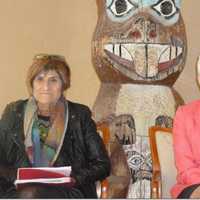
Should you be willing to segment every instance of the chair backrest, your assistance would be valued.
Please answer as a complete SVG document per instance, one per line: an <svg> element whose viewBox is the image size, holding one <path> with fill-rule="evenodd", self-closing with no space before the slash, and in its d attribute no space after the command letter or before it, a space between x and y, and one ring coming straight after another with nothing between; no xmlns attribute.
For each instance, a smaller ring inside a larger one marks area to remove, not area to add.
<svg viewBox="0 0 200 200"><path fill-rule="evenodd" d="M100 135L102 138L106 148L107 148L109 141L110 137L110 133L108 124L104 123L98 123L96 124L97 128L97 131ZM96 184L98 198L105 199L103 198L108 198L108 185L109 187L108 180L106 179L102 180L104 181L98 182Z"/></svg>
<svg viewBox="0 0 200 200"><path fill-rule="evenodd" d="M151 151L153 166L152 190L152 198L171 198L170 191L171 187L176 183L176 173L177 173L175 165L173 148L172 133L172 129L168 128L164 128L156 126L149 128L149 134Z"/></svg>

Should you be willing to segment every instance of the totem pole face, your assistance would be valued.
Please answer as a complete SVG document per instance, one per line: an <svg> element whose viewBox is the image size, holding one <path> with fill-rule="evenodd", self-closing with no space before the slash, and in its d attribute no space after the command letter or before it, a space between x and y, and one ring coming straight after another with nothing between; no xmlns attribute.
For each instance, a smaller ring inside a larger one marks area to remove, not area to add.
<svg viewBox="0 0 200 200"><path fill-rule="evenodd" d="M102 82L115 83L130 83L153 84L158 84L171 86L176 80L178 76L183 69L185 61L187 48L186 43L185 27L180 12L180 6L181 0L97 0L98 10L99 16L96 30L93 37L92 54L95 68L99 77Z"/></svg>

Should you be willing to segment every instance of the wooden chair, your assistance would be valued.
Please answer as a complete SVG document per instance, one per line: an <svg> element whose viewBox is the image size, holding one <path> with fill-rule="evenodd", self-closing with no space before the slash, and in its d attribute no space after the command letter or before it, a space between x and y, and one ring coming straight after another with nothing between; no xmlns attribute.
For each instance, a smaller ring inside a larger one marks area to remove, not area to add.
<svg viewBox="0 0 200 200"><path fill-rule="evenodd" d="M174 158L172 135L172 129L168 128L164 128L156 126L154 126L149 128L149 135L151 152L153 168L153 173L151 185L151 198L171 198L170 191L171 187L175 184L176 180L176 170Z"/></svg>
<svg viewBox="0 0 200 200"><path fill-rule="evenodd" d="M101 136L103 140L106 147L107 148L108 146L110 134L109 130L109 126L105 123L98 123L96 124L97 126L97 130L98 132ZM97 192L98 198L104 199L108 198L108 186L109 188L108 180L106 179L102 180L104 181L98 182L97 183Z"/></svg>

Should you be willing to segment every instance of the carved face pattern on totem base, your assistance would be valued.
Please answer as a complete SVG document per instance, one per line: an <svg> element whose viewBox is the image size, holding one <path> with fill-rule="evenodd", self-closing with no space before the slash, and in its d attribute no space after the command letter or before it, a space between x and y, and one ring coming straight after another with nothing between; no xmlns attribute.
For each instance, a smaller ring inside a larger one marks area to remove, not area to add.
<svg viewBox="0 0 200 200"><path fill-rule="evenodd" d="M185 61L187 48L186 41L185 29L182 17L180 13L180 8L181 0L97 0L98 10L99 17L95 33L94 33L92 50L93 62L98 75L102 82L117 83L158 84L172 86L183 69Z"/></svg>

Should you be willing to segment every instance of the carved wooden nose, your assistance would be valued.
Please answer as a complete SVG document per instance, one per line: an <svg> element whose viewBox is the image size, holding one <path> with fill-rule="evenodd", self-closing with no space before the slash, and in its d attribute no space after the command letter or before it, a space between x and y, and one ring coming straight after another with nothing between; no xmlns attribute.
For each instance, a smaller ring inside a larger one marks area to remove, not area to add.
<svg viewBox="0 0 200 200"><path fill-rule="evenodd" d="M136 31L131 32L131 36L135 39L140 39L142 36L141 32L138 30L134 30Z"/></svg>
<svg viewBox="0 0 200 200"><path fill-rule="evenodd" d="M149 38L152 39L156 38L157 36L157 34L155 30L151 30L149 33Z"/></svg>

